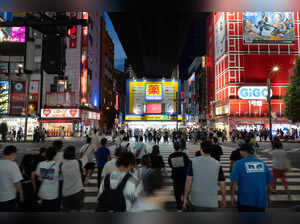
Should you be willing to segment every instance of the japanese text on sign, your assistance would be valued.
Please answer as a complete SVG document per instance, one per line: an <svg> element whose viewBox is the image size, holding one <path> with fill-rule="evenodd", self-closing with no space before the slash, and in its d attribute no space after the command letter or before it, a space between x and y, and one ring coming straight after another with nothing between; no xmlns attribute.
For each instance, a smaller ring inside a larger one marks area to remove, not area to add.
<svg viewBox="0 0 300 224"><path fill-rule="evenodd" d="M146 84L146 92L145 99L149 101L158 101L162 100L162 84Z"/></svg>

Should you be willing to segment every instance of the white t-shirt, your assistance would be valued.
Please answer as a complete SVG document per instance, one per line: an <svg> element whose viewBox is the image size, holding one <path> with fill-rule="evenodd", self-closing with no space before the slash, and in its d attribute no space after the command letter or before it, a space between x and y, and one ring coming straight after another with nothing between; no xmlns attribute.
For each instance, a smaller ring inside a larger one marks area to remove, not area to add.
<svg viewBox="0 0 300 224"><path fill-rule="evenodd" d="M64 160L61 167L62 171L63 185L62 193L64 197L70 196L79 192L84 189L84 187L82 181L80 169L78 159L73 159L75 160ZM82 163L82 167L86 166L87 161L87 157L85 156L81 159L80 159Z"/></svg>
<svg viewBox="0 0 300 224"><path fill-rule="evenodd" d="M107 162L104 167L102 172L101 176L104 177L109 174L110 174L114 171L118 171L118 169L116 165L116 163L117 159L115 158L113 158L113 159Z"/></svg>
<svg viewBox="0 0 300 224"><path fill-rule="evenodd" d="M124 149L127 149L127 151L132 152L132 148L130 142L126 141L124 141L121 143L121 147Z"/></svg>
<svg viewBox="0 0 300 224"><path fill-rule="evenodd" d="M80 152L83 156L87 151L88 153L89 148L91 145L92 144L86 144L82 146L80 150ZM88 156L88 162L93 162L95 158L94 153L91 151Z"/></svg>
<svg viewBox="0 0 300 224"><path fill-rule="evenodd" d="M134 144L132 148L131 146L132 151L130 151L134 154L136 154L137 151L140 150L139 154L137 155L137 159L142 159L142 158L147 152L147 147L145 143L141 142L137 142L135 143Z"/></svg>
<svg viewBox="0 0 300 224"><path fill-rule="evenodd" d="M270 152L272 156L272 162L273 168L282 170L283 169L285 168L285 162L287 158L286 152L284 150L280 149L275 149Z"/></svg>
<svg viewBox="0 0 300 224"><path fill-rule="evenodd" d="M59 165L63 160L63 154L65 153L61 152L57 152L56 157L55 155L54 159L57 165L58 164Z"/></svg>
<svg viewBox="0 0 300 224"><path fill-rule="evenodd" d="M23 179L22 175L18 166L14 161L6 160L0 160L0 202L3 202L12 200L16 198L17 189L16 188L15 183L19 182Z"/></svg>
<svg viewBox="0 0 300 224"><path fill-rule="evenodd" d="M41 199L48 200L53 200L58 198L59 192L59 165L54 161L45 161L40 163L39 163L37 168L36 170L36 174L42 182L39 190L38 195Z"/></svg>
<svg viewBox="0 0 300 224"><path fill-rule="evenodd" d="M129 178L127 182L123 191L123 193L126 203L126 210L129 211L132 207L135 202L138 198L143 190L143 187L136 178L132 176L133 177ZM111 173L110 180L110 185L111 189L116 189L121 181L125 177L126 173L122 172L119 170ZM97 198L101 195L104 190L104 179L101 183Z"/></svg>

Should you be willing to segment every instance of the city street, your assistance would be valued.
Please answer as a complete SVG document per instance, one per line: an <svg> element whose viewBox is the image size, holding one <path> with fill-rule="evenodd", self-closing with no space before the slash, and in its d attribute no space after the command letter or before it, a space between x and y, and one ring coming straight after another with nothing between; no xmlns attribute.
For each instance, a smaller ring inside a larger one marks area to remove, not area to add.
<svg viewBox="0 0 300 224"><path fill-rule="evenodd" d="M284 208L288 209L300 204L300 171L299 167L300 159L300 151L294 150L300 147L300 144L294 143L288 143L283 145L288 153L289 158L293 161L293 167L291 171L287 173L287 180L289 184L292 196L292 200L288 201L287 195L285 194L284 189L280 182L279 183L277 195L272 195L272 208ZM165 193L168 197L168 201L166 203L166 209L169 211L176 211L175 200L173 194L172 179L171 181L170 174L171 170L167 162L168 157L173 150L171 144L167 144L161 143L160 146L161 155L163 156L166 166L167 176L166 185L164 188ZM97 194L98 191L97 186L97 172L96 170L85 189L84 206L84 211L89 212L93 212L96 206ZM233 209L230 203L229 190L229 158L232 150L236 149L236 143L228 142L223 145L222 146L224 153L223 157L220 159L226 176L227 196L227 206L229 212ZM40 147L46 147L50 145L51 141L47 142L39 143L17 143L18 151L17 161L19 162L25 153L37 153ZM262 153L259 153L259 157L264 160L268 164L271 169L272 163L266 151L269 149L269 143L259 143ZM72 145L76 146L76 149L79 150L83 143L80 138L74 139L67 139L64 143L65 146ZM199 144L196 145L188 143L187 145L189 158L193 158L195 154L200 148ZM151 152L152 143L147 143L148 151ZM115 146L111 145L110 148L112 155L114 150Z"/></svg>

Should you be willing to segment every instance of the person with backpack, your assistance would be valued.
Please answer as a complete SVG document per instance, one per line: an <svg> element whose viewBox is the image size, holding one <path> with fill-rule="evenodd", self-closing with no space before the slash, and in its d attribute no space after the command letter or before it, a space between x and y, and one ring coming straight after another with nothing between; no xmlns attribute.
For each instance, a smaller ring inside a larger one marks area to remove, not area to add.
<svg viewBox="0 0 300 224"><path fill-rule="evenodd" d="M93 172L95 168L95 164L94 159L95 157L93 152L95 148L95 146L91 144L91 137L87 137L86 140L86 144L83 145L80 150L80 158L82 158L86 152L88 152L90 150L92 151L89 153L88 160L87 164L84 167L84 168L86 172L84 183L84 185L86 185L88 184L88 180L92 175Z"/></svg>
<svg viewBox="0 0 300 224"><path fill-rule="evenodd" d="M59 165L54 159L57 153L57 149L53 147L49 147L46 151L46 161L40 162L37 167L36 170L35 174L38 178L40 182L40 187L36 186L35 188L37 189L38 193L38 197L42 200L41 207L41 211L44 212L56 212L60 211L59 188Z"/></svg>
<svg viewBox="0 0 300 224"><path fill-rule="evenodd" d="M136 162L134 154L130 152L123 152L118 159L116 164L119 170L113 172L105 177L104 181L101 183L98 195L98 202L96 212L121 212L130 211L133 205L138 198L142 190L142 186L135 177L130 174L133 170L135 166Z"/></svg>
<svg viewBox="0 0 300 224"><path fill-rule="evenodd" d="M123 139L122 144L121 142L120 146L123 152L129 151L132 152L133 150L129 141L129 137L127 136L126 135Z"/></svg>
<svg viewBox="0 0 300 224"><path fill-rule="evenodd" d="M104 167L107 162L111 160L110 151L107 147L107 140L106 138L102 138L101 141L101 147L99 148L95 151L95 155L97 163L98 173L97 179L98 183L98 188L100 187L102 172Z"/></svg>
<svg viewBox="0 0 300 224"><path fill-rule="evenodd" d="M80 211L83 205L84 191L84 187L83 183L84 177L83 167L85 166L88 161L88 156L90 151L86 152L82 158L78 160L76 158L76 150L74 146L68 146L64 151L64 160L59 166L59 172L62 183L60 188L60 192L62 199L62 203L64 211Z"/></svg>

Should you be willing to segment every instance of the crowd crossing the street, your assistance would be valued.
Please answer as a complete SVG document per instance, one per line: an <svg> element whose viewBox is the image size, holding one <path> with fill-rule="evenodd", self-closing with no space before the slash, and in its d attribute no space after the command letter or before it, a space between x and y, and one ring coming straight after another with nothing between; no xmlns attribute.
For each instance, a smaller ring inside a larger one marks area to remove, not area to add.
<svg viewBox="0 0 300 224"><path fill-rule="evenodd" d="M229 148L221 144L223 138L214 132L202 134L200 141L190 141L188 133L181 132L175 133L165 131L153 130L147 132L155 132L154 136L158 136L156 140L150 139L148 134L137 132L133 134L120 130L113 138L113 144L96 131L86 138L86 142L77 152L76 145L64 147L64 142L60 140L54 141L50 148L41 148L39 155L26 154L19 165L14 161L19 149L12 145L6 146L0 161L0 211L20 211L69 212L74 211L97 212L106 212L111 211L118 212L165 211L244 211L264 211L269 208L292 208L300 204L300 169L291 167L284 151L279 138L274 138L273 145L272 158L257 154L256 144L249 135L239 139L238 149Z"/></svg>

